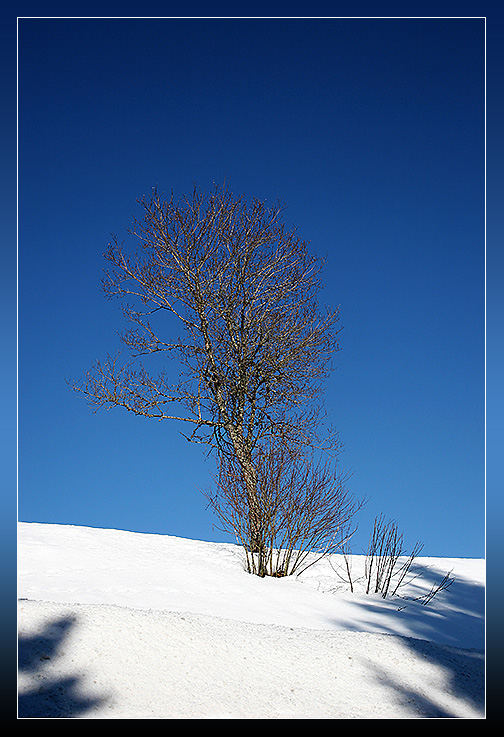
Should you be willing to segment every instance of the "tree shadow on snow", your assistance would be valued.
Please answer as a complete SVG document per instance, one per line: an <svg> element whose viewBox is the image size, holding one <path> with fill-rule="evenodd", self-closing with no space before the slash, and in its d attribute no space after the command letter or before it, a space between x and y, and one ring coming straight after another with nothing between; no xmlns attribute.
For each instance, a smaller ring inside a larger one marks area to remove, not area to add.
<svg viewBox="0 0 504 737"><path fill-rule="evenodd" d="M458 699L464 701L483 716L484 708L484 657L482 652L474 651L465 651L411 638L401 638L401 642L414 654L441 668L446 679L446 691L452 694ZM409 688L396 679L393 674L374 663L368 665L381 685L390 688L399 702L412 710L416 716L423 718L457 718L458 715L442 707L425 693Z"/></svg>
<svg viewBox="0 0 504 737"><path fill-rule="evenodd" d="M18 642L18 666L19 670L30 674L33 680L39 680L40 685L18 694L18 718L69 718L80 715L103 702L100 698L83 696L80 687L82 679L76 676L56 678L47 671L48 663L54 664L71 629L76 623L76 616L64 616L49 622L40 634L28 636L20 636Z"/></svg>
<svg viewBox="0 0 504 737"><path fill-rule="evenodd" d="M478 711L483 712L485 703L484 682L484 585L457 578L449 588L439 593L427 606L409 599L397 597L384 599L374 598L367 603L356 601L353 605L373 615L372 620L362 620L351 629L362 631L364 625L366 631L394 635L414 654L441 668L446 680L446 691ZM396 680L393 675L377 664L368 664L381 684L392 688L402 703L410 705L413 712L421 717L452 718L457 716L446 711L423 693L413 691ZM422 589L413 587L410 594L414 597L440 583L445 573L418 563L410 570L422 583ZM396 629L390 623L391 611L400 626ZM412 634L408 636L400 636L401 626Z"/></svg>

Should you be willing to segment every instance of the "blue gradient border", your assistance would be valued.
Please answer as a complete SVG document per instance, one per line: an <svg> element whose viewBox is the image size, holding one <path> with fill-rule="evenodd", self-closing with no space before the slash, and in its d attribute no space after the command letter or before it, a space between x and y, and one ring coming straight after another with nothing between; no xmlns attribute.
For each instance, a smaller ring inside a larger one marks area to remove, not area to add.
<svg viewBox="0 0 504 737"><path fill-rule="evenodd" d="M486 327L487 363L486 484L487 506L486 555L487 561L487 718L501 718L504 710L504 695L502 669L504 662L504 559L502 443L502 431L504 423L503 379L504 339L504 260L502 203L504 199L502 176L504 160L502 139L504 95L504 26L502 13L493 3L461 2L454 7L452 3L425 3L407 7L407 15L444 17L485 16L487 33L487 318ZM0 653L1 717L16 718L17 616L17 433L16 246L16 16L68 16L68 5L55 2L41 6L31 2L12 6L2 19L0 45L2 88L1 144L3 156L1 205L3 217L3 267L1 271L1 318L4 358L0 365L3 398L0 426L2 485L0 517L0 562L2 603L0 628L1 636ZM395 2L355 7L353 3L333 3L330 8L299 3L289 5L288 15L308 16L310 12L321 17L330 13L341 16L405 16L404 3ZM160 16L187 14L187 9L181 5L153 2L142 5L109 3L98 6L83 3L72 15L93 16L140 15ZM193 15L237 16L237 7L233 2L190 8ZM286 8L261 2L247 8L240 7L240 15L260 16L285 15Z"/></svg>

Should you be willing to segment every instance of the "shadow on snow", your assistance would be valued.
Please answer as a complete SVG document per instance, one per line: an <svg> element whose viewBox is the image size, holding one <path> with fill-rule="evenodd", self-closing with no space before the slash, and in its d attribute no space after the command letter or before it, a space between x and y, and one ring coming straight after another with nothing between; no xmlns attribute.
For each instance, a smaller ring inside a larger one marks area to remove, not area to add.
<svg viewBox="0 0 504 737"><path fill-rule="evenodd" d="M429 604L423 605L418 601L397 597L384 599L374 598L373 603L355 601L354 606L373 613L374 619L365 623L369 631L394 635L414 654L441 668L446 680L446 691L483 713L485 703L484 680L484 586L473 582L455 578L454 583L435 597ZM416 715L421 717L452 718L456 716L437 704L425 694L410 689L396 680L393 674L376 664L366 663L381 684L392 689L402 703L406 703ZM410 596L415 597L441 582L444 573L418 563L411 567L411 572L416 578ZM397 629L386 624L394 608L397 619L408 631L414 632L415 636L400 636ZM362 626L357 625L353 629L362 631ZM470 648L464 647L464 643L472 643Z"/></svg>
<svg viewBox="0 0 504 737"><path fill-rule="evenodd" d="M49 662L53 664L60 654L61 648L76 620L76 616L64 616L49 622L40 634L29 636L20 636L18 643L18 666L20 672L29 673L34 680L40 679L40 688L33 687L20 693L18 697L18 717L23 718L66 718L78 716L103 702L100 698L83 696L80 690L81 678L76 676L56 678L47 673L47 666Z"/></svg>

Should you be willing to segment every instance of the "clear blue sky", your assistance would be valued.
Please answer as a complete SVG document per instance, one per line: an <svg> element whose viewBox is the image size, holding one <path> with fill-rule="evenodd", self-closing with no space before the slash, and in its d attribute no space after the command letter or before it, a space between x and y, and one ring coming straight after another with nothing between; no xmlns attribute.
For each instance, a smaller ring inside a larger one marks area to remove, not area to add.
<svg viewBox="0 0 504 737"><path fill-rule="evenodd" d="M226 180L234 191L286 203L286 217L326 260L324 302L341 306L343 333L337 368L327 387L326 409L344 441L343 465L353 472L351 491L368 499L354 543L355 553L365 546L373 516L381 512L396 519L410 544L422 539L426 556L484 556L484 306L484 24L477 20L21 20L19 40L19 519L127 529L207 540L230 540L216 530L201 491L209 487L213 466L197 445L188 445L176 423L159 423L113 411L93 415L83 400L68 390L65 382L120 346L116 332L123 325L118 303L106 301L99 287L105 248L112 232L122 236L137 210L136 198L156 187L181 193Z"/></svg>

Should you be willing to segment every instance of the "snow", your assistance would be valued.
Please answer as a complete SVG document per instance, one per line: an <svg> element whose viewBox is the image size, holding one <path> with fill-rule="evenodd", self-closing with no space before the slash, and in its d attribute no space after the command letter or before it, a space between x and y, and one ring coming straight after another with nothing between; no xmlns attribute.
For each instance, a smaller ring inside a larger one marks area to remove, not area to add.
<svg viewBox="0 0 504 737"><path fill-rule="evenodd" d="M401 593L416 599L451 570L455 582L425 606L411 598L366 596L358 580L363 571L364 556L352 557L353 594L344 580L343 557L335 555L314 564L298 577L260 579L245 572L243 551L238 545L98 528L20 522L18 536L19 560L19 717L75 718L482 718L484 714L484 560L464 558L417 558L414 565L416 577Z"/></svg>

